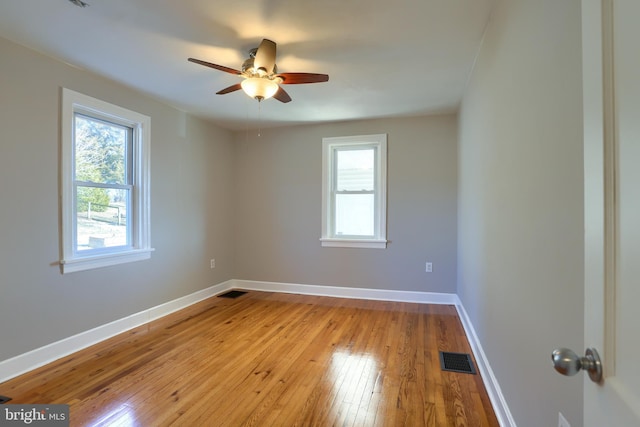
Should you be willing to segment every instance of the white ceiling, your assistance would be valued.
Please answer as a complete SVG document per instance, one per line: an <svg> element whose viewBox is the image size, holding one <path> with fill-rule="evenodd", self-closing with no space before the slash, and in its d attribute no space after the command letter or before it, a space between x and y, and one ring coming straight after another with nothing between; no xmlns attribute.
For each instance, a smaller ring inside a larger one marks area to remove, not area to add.
<svg viewBox="0 0 640 427"><path fill-rule="evenodd" d="M81 8L66 0L1 0L0 5L0 36L140 90L188 112L208 118L228 129L244 129L249 122L259 121L263 126L370 118L406 116L455 111L458 106L494 0L235 0L231 1L201 0L86 0L90 6ZM187 62L189 56L237 69L248 56L248 50L257 46L263 38L270 38L278 44L277 64L280 72L306 72L330 74L328 83L282 86L294 100L286 105L272 99L263 102L259 111L257 102L241 92L219 95L214 93L241 80L236 76Z"/></svg>

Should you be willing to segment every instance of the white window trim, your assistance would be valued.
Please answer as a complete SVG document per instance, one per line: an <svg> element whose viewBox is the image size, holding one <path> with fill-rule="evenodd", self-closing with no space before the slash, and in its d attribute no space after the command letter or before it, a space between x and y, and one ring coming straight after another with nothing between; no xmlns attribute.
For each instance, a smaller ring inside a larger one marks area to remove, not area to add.
<svg viewBox="0 0 640 427"><path fill-rule="evenodd" d="M322 235L320 239L322 247L368 248L385 249L387 244L386 233L386 213L387 209L386 194L387 134L377 134L373 135L365 135L342 137L323 138L322 171ZM331 188L334 164L332 159L333 151L336 147L355 146L359 145L377 146L376 167L377 171L376 178L376 188L378 189L375 207L376 211L375 232L374 238L355 238L351 237L341 238L331 235L332 223Z"/></svg>
<svg viewBox="0 0 640 427"><path fill-rule="evenodd" d="M91 97L62 87L61 126L61 231L62 247L61 270L62 274L149 259L153 250L150 245L150 117ZM73 174L73 148L74 112L82 112L96 115L130 127L134 128L133 157L135 162L133 179L134 187L132 196L133 202L132 247L118 250L105 250L100 253L80 254L74 250L74 208L75 204Z"/></svg>

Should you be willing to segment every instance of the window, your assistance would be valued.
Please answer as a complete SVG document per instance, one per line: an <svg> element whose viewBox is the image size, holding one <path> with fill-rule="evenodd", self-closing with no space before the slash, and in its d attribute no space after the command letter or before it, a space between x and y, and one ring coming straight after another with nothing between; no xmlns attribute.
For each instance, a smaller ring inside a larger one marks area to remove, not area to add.
<svg viewBox="0 0 640 427"><path fill-rule="evenodd" d="M386 248L386 134L373 135L329 138L323 138L323 182L322 186L323 200L322 236L321 238L322 246L366 248Z"/></svg>
<svg viewBox="0 0 640 427"><path fill-rule="evenodd" d="M61 156L62 236L62 272L67 273L146 259L150 258L149 207L149 150L150 118L140 114L64 88L62 94L62 152Z"/></svg>

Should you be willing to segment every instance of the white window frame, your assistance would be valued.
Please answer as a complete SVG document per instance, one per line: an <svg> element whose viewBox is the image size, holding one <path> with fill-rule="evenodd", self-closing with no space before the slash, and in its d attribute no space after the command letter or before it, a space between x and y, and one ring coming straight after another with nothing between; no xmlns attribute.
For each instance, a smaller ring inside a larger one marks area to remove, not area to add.
<svg viewBox="0 0 640 427"><path fill-rule="evenodd" d="M387 159L387 134L377 134L373 135L366 135L323 138L322 173L322 236L320 240L323 247L373 248L382 250L387 246L386 231L387 226L386 219L387 204L386 199L386 181L387 175L386 171ZM359 148L370 147L375 148L374 172L375 176L374 181L375 192L374 203L375 214L374 223L374 236L370 238L339 237L334 233L334 226L335 209L334 205L335 195L333 190L335 177L335 153L337 149Z"/></svg>
<svg viewBox="0 0 640 427"><path fill-rule="evenodd" d="M62 247L61 270L63 274L142 260L149 259L153 250L150 245L150 117L62 87L61 140L61 233ZM75 246L75 201L74 180L75 156L74 152L75 112L102 120L107 120L133 129L133 183L131 207L132 207L131 244L123 247L77 252Z"/></svg>

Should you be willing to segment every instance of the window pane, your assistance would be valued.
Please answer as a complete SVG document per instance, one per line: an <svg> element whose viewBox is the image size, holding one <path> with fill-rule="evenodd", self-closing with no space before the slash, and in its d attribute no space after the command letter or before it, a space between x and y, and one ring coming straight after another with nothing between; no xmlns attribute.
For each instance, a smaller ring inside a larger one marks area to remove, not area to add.
<svg viewBox="0 0 640 427"><path fill-rule="evenodd" d="M374 191L374 148L369 149L343 150L337 150L337 169L337 176L336 191Z"/></svg>
<svg viewBox="0 0 640 427"><path fill-rule="evenodd" d="M130 245L129 221L130 189L110 189L82 186L77 186L77 214L76 251Z"/></svg>
<svg viewBox="0 0 640 427"><path fill-rule="evenodd" d="M374 236L374 194L336 194L335 224L335 232L336 236Z"/></svg>
<svg viewBox="0 0 640 427"><path fill-rule="evenodd" d="M126 158L132 129L123 126L76 114L75 119L75 136L74 140L75 158L75 181L115 184L129 184L128 180L129 176Z"/></svg>

